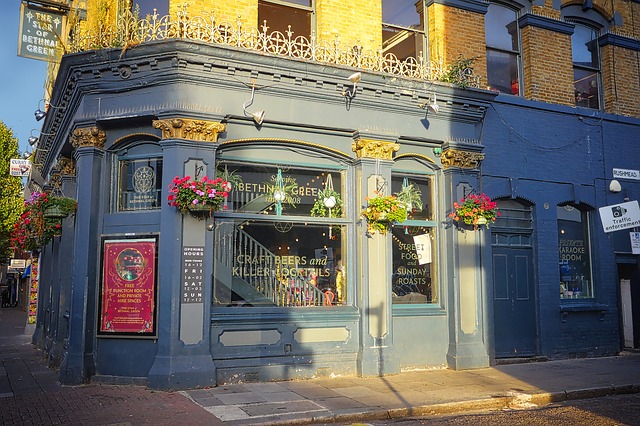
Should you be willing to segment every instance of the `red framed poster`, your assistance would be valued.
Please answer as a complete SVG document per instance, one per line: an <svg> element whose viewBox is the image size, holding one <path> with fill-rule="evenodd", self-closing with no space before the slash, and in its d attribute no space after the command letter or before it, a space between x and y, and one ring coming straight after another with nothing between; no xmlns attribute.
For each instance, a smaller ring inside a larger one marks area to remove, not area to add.
<svg viewBox="0 0 640 426"><path fill-rule="evenodd" d="M103 337L156 337L156 296L157 238L145 238L143 239L120 239L104 240L102 258L102 278L100 300L100 317L98 334Z"/></svg>

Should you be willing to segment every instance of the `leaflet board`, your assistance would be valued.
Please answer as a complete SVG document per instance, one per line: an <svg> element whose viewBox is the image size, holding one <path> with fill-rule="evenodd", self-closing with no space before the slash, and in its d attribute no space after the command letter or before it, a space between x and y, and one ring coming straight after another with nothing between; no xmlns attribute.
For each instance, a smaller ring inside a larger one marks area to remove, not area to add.
<svg viewBox="0 0 640 426"><path fill-rule="evenodd" d="M10 175L13 176L24 177L28 177L31 169L32 165L30 161L25 159L10 159Z"/></svg>
<svg viewBox="0 0 640 426"><path fill-rule="evenodd" d="M599 208L599 212L604 230L605 233L636 227L640 227L640 208L637 200L635 200L619 204L606 206Z"/></svg>

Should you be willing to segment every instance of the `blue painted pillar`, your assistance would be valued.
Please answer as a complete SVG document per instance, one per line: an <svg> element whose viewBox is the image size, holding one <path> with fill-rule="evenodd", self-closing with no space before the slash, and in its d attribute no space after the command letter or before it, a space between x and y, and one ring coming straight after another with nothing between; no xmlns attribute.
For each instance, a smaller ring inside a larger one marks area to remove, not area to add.
<svg viewBox="0 0 640 426"><path fill-rule="evenodd" d="M393 344L392 303L391 281L392 271L392 254L391 234L367 233L367 221L362 218L356 234L361 255L356 266L361 288L356 290L356 302L361 310L360 334L361 333L357 367L359 376L379 376L400 372L399 360ZM358 214L367 203L365 197L375 197L375 190L385 195L391 195L391 180L392 154L400 148L393 137L387 137L379 135L368 135L358 132L354 139L353 148L358 158L356 162L356 176L358 176L355 208Z"/></svg>
<svg viewBox="0 0 640 426"><path fill-rule="evenodd" d="M86 383L95 372L95 346L98 282L99 234L103 205L103 191L109 187L103 183L103 167L104 153L103 149L106 138L105 132L94 127L76 129L71 137L75 152L77 178L84 183L77 195L78 206L75 219L75 238L71 283L71 297L69 301L69 319L68 348L64 356L60 367L59 376L61 383L72 385Z"/></svg>
<svg viewBox="0 0 640 426"><path fill-rule="evenodd" d="M489 366L488 299L488 286L490 285L491 269L490 251L487 252L489 232L486 228L480 227L475 231L473 227L458 223L445 228L445 241L450 242L446 244L446 264L445 268L447 292L447 309L449 317L449 344L447 358L449 367L457 370L464 369L481 368ZM476 147L463 149L446 145L442 157L445 184L443 188L446 214L453 210L453 202L458 201L473 191L480 193L478 168L483 156Z"/></svg>
<svg viewBox="0 0 640 426"><path fill-rule="evenodd" d="M212 386L216 385L216 370L211 354L210 331L214 249L213 244L213 232L208 231L208 225L212 224L212 218L200 219L182 213L164 200L161 211L159 251L158 316L158 349L155 360L150 370L147 383L150 388L163 389L180 389ZM154 127L162 129L163 137L161 144L163 151L163 187L165 191L175 176L197 178L215 178L215 153L217 146L217 133L225 128L222 123L182 118L154 121ZM188 267L195 267L202 270L201 293L194 299L184 297L183 271L186 266L185 261L191 262Z"/></svg>
<svg viewBox="0 0 640 426"><path fill-rule="evenodd" d="M52 343L48 357L49 367L57 369L60 365L64 352L64 343L69 327L69 315L72 277L72 259L64 253L73 253L75 228L75 212L62 221L63 229L58 248L60 255L57 262L58 267L57 280L53 288L52 299ZM75 175L64 174L61 178L62 193L66 196L72 198L76 198L76 188ZM76 173L71 165L71 160L67 159L65 163L69 165L62 173Z"/></svg>

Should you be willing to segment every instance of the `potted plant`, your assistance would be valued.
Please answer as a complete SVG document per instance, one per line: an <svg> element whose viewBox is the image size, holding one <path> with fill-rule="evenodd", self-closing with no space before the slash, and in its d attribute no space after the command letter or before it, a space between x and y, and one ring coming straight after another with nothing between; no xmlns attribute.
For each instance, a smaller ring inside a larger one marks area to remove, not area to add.
<svg viewBox="0 0 640 426"><path fill-rule="evenodd" d="M210 214L214 211L220 210L223 202L231 190L229 182L220 177L212 179L205 176L200 180L193 179L189 176L182 177L176 176L169 186L168 204L177 208L184 214L189 213L197 217L201 217L199 213L206 212Z"/></svg>
<svg viewBox="0 0 640 426"><path fill-rule="evenodd" d="M325 188L319 192L315 202L310 212L311 216L318 217L342 217L342 209L343 203L341 199L340 194L331 188Z"/></svg>
<svg viewBox="0 0 640 426"><path fill-rule="evenodd" d="M366 197L367 203L367 207L363 210L361 214L367 221L368 232L371 233L379 232L381 234L388 232L390 226L395 223L403 223L407 218L407 210L405 205L394 195L382 195L375 191L376 196L372 197Z"/></svg>
<svg viewBox="0 0 640 426"><path fill-rule="evenodd" d="M492 201L485 193L480 194L472 194L468 195L459 201L453 203L454 211L449 214L450 218L457 222L461 221L468 225L473 225L475 230L480 225L484 225L488 228L490 223L493 223L500 214L497 210L497 203Z"/></svg>
<svg viewBox="0 0 640 426"><path fill-rule="evenodd" d="M77 201L72 198L61 196L47 196L47 201L45 202L43 214L44 214L45 218L62 219L66 217L71 213L75 212L77 205Z"/></svg>
<svg viewBox="0 0 640 426"><path fill-rule="evenodd" d="M415 211L421 211L422 207L421 190L413 183L411 183L405 178L400 192L396 193L398 200L404 204L409 214Z"/></svg>

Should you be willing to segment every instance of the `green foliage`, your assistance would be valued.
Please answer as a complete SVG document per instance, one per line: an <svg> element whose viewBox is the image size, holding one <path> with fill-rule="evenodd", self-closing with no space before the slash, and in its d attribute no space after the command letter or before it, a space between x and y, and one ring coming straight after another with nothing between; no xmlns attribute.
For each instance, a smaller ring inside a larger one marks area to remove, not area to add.
<svg viewBox="0 0 640 426"><path fill-rule="evenodd" d="M406 206L394 195L385 196L376 194L376 196L371 198L367 197L368 204L361 214L367 221L367 226L370 233L378 232L385 235L391 224L404 222L407 218L407 213Z"/></svg>
<svg viewBox="0 0 640 426"><path fill-rule="evenodd" d="M342 209L343 203L339 193L329 188L325 188L319 192L316 200L310 212L311 216L318 217L329 217L329 208L325 204L325 199L329 199L332 197L334 198L335 204L331 209L331 217L342 217Z"/></svg>
<svg viewBox="0 0 640 426"><path fill-rule="evenodd" d="M53 196L46 193L34 193L31 198L24 203L24 211L17 221L14 225L11 235L11 243L12 247L26 251L30 251L47 245L53 238L61 235L62 231L62 219L68 215L74 212L77 206L77 202L73 199L65 197Z"/></svg>
<svg viewBox="0 0 640 426"><path fill-rule="evenodd" d="M445 82L452 83L462 88L466 88L470 86L473 73L473 64L479 57L467 58L460 56L451 64L450 64L447 71L440 77L440 81Z"/></svg>
<svg viewBox="0 0 640 426"><path fill-rule="evenodd" d="M10 235L13 229L14 223L17 222L23 211L24 205L24 200L22 194L22 183L20 177L10 176L10 160L13 158L19 158L18 141L13 135L12 130L6 127L4 123L0 121L0 262L4 262L11 257L12 253L10 242Z"/></svg>
<svg viewBox="0 0 640 426"><path fill-rule="evenodd" d="M422 205L421 192L419 188L413 183L409 183L408 185L403 187L401 191L396 194L398 200L404 204L409 212L418 211L422 211Z"/></svg>

